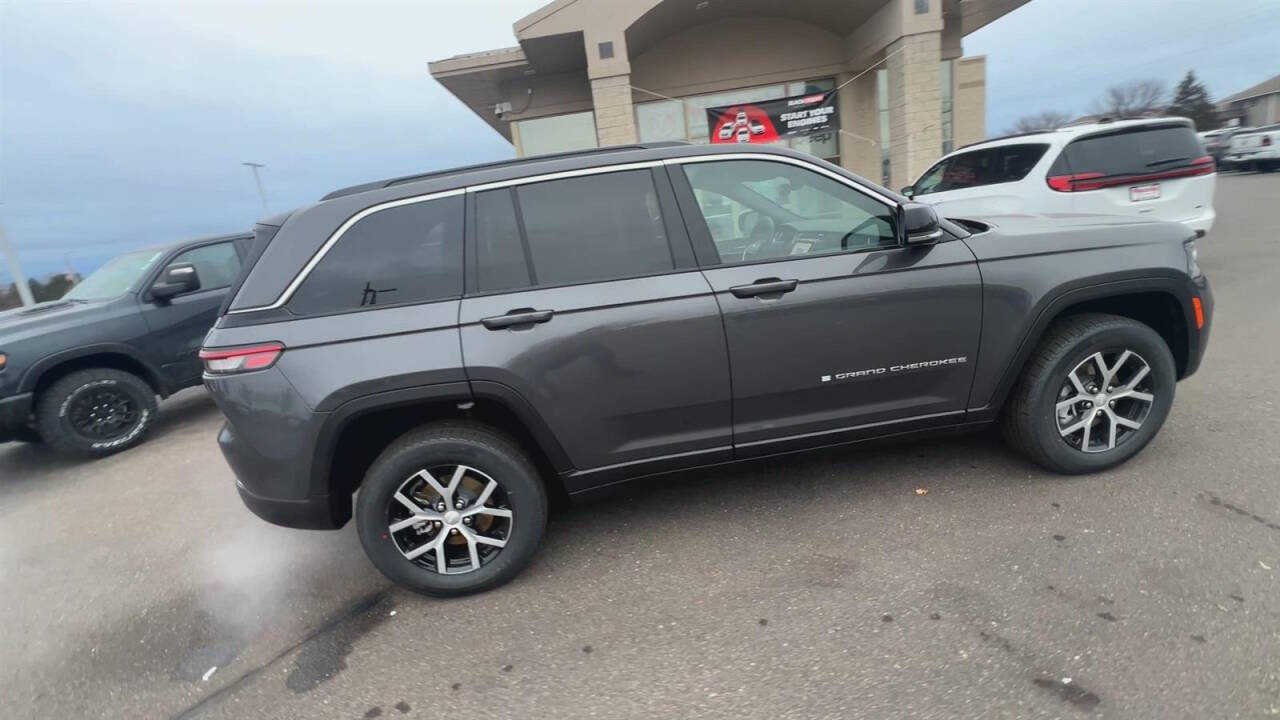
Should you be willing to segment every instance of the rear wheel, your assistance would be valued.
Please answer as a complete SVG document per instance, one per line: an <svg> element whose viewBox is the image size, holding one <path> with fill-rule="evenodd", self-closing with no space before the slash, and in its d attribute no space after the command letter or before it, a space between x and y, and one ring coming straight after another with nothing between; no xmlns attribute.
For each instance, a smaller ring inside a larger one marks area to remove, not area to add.
<svg viewBox="0 0 1280 720"><path fill-rule="evenodd" d="M371 466L360 489L356 505L358 531L364 549L376 567L395 583L420 593L439 596L463 595L491 589L512 580L528 563L540 543L546 524L547 502L545 489L532 462L515 442L485 425L451 422L427 426L406 434L389 446Z"/></svg>
<svg viewBox="0 0 1280 720"><path fill-rule="evenodd" d="M142 441L152 425L158 407L153 389L144 380L124 371L104 368L95 368L73 372L55 382L39 396L36 412L36 429L46 444L58 451L95 457L108 455L131 447Z"/></svg>
<svg viewBox="0 0 1280 720"><path fill-rule="evenodd" d="M1154 330L1129 318L1091 314L1070 317L1054 325L1031 359L1011 397L1003 418L1005 436L1009 443L1033 461L1053 471L1071 474L1094 472L1116 466L1137 454L1160 430L1172 405L1176 382L1176 368L1170 349Z"/></svg>

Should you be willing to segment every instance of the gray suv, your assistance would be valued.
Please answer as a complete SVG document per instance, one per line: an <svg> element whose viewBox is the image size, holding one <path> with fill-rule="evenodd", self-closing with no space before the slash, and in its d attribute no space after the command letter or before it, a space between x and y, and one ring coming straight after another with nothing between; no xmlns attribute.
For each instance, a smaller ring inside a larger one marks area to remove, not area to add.
<svg viewBox="0 0 1280 720"><path fill-rule="evenodd" d="M1158 432L1172 406L1176 382L1197 370L1207 340L1212 302L1190 231L1178 224L1101 217L940 220L932 210L829 164L786 149L659 144L541 157L381 182L341 191L259 228L251 267L202 349L206 383L228 420L218 439L246 505L269 522L300 528L339 528L355 515L362 543L373 563L394 582L425 594L448 595L487 590L510 579L530 560L544 532L548 492L584 495L637 478L889 436L908 436L1001 423L1011 444L1039 465L1064 474L1103 470L1133 457Z"/></svg>

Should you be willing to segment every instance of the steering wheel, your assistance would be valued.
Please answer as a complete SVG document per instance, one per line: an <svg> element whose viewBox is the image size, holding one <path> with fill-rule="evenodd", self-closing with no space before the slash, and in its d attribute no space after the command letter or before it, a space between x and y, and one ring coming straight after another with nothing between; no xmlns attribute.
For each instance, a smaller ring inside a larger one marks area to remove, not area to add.
<svg viewBox="0 0 1280 720"><path fill-rule="evenodd" d="M880 222L880 218L872 216L866 219L860 223L842 237L840 245L841 249L847 249L848 247L847 243L852 236L856 235L867 226Z"/></svg>

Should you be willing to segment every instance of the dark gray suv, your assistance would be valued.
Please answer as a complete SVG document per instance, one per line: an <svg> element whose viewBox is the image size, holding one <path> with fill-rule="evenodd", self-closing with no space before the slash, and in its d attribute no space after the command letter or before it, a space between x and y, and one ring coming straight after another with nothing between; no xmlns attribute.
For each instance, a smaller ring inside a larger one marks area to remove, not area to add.
<svg viewBox="0 0 1280 720"><path fill-rule="evenodd" d="M228 420L218 438L246 505L272 523L304 528L341 528L355 514L362 543L374 564L397 584L444 596L492 588L512 578L531 558L543 534L549 490L578 495L637 478L875 438L1002 424L1012 445L1044 467L1069 474L1102 470L1131 458L1158 432L1172 405L1176 381L1197 370L1207 339L1213 300L1195 261L1194 236L1182 225L1117 218L1012 216L954 222L835 166L789 150L663 144L549 156L381 182L339 191L274 223L260 225L251 269L204 345L205 381Z"/></svg>

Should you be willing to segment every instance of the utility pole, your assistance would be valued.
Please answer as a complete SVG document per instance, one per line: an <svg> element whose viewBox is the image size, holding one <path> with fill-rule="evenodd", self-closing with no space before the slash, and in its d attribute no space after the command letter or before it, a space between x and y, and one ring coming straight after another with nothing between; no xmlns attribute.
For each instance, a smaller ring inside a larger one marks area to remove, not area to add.
<svg viewBox="0 0 1280 720"><path fill-rule="evenodd" d="M8 262L15 286L23 305L28 306L35 304L27 279L22 269L17 256L4 231L3 224L0 222L0 250L5 256Z"/></svg>
<svg viewBox="0 0 1280 720"><path fill-rule="evenodd" d="M260 199L265 213L269 215L270 213L264 188L260 178L259 171L264 165L259 163L243 162L242 165L249 167L252 172Z"/></svg>

